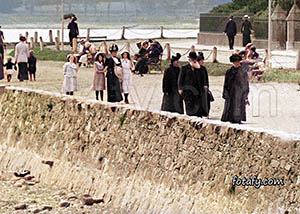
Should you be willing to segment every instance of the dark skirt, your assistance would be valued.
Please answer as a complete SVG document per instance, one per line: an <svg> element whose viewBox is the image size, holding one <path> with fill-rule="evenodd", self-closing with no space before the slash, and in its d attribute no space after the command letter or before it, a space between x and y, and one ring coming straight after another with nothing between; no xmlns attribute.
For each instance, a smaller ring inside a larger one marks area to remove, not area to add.
<svg viewBox="0 0 300 214"><path fill-rule="evenodd" d="M121 92L121 87L119 79L114 75L108 73L107 78L107 90L108 102L121 102L123 99Z"/></svg>
<svg viewBox="0 0 300 214"><path fill-rule="evenodd" d="M27 63L25 62L21 62L19 63L18 64L18 79L22 81L23 80L28 80L28 70Z"/></svg>
<svg viewBox="0 0 300 214"><path fill-rule="evenodd" d="M162 103L161 110L164 111L172 112L182 114L184 113L183 108L183 98L177 93L167 93L169 94L164 94Z"/></svg>
<svg viewBox="0 0 300 214"><path fill-rule="evenodd" d="M4 73L3 62L3 58L1 58L0 61L0 80L4 79Z"/></svg>
<svg viewBox="0 0 300 214"><path fill-rule="evenodd" d="M251 43L251 35L249 34L243 34L243 46L244 48L247 44Z"/></svg>

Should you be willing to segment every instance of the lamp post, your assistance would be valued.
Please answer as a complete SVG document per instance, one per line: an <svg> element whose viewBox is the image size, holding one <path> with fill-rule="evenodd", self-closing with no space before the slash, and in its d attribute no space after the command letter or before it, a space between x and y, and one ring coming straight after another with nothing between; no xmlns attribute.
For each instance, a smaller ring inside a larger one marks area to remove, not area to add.
<svg viewBox="0 0 300 214"><path fill-rule="evenodd" d="M272 33L272 21L271 17L272 13L272 0L269 0L268 11L268 65L267 63L268 68L271 68L271 49Z"/></svg>
<svg viewBox="0 0 300 214"><path fill-rule="evenodd" d="M61 11L62 25L62 29L61 27L62 32L61 45L62 50L64 50L64 0L61 0Z"/></svg>

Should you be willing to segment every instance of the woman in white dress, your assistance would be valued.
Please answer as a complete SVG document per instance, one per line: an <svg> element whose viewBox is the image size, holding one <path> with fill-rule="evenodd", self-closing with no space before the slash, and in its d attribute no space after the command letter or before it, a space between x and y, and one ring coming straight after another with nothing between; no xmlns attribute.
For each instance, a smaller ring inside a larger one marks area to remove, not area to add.
<svg viewBox="0 0 300 214"><path fill-rule="evenodd" d="M64 64L63 69L64 78L63 87L63 93L65 93L68 95L74 95L74 91L78 91L77 75L78 71L78 65L73 54L69 54L67 58L67 62Z"/></svg>
<svg viewBox="0 0 300 214"><path fill-rule="evenodd" d="M123 52L121 56L123 56L122 57L121 61L123 70L122 87L125 98L125 103L128 104L129 104L129 102L128 98L131 86L131 72L133 68L134 70L134 66L130 58L130 54L127 52Z"/></svg>

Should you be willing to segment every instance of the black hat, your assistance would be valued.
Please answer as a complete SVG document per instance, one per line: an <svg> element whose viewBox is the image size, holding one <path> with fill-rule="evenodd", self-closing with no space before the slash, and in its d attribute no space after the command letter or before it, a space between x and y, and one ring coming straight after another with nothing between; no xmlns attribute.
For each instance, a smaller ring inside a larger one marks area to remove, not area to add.
<svg viewBox="0 0 300 214"><path fill-rule="evenodd" d="M190 51L188 58L192 59L193 60L197 60L197 56L196 52L192 51L191 53Z"/></svg>
<svg viewBox="0 0 300 214"><path fill-rule="evenodd" d="M204 56L203 52L198 52L197 61L204 60L205 59Z"/></svg>
<svg viewBox="0 0 300 214"><path fill-rule="evenodd" d="M251 48L250 49L255 52L256 51L256 47L255 46L251 46Z"/></svg>
<svg viewBox="0 0 300 214"><path fill-rule="evenodd" d="M116 53L119 49L117 45L116 44L112 44L109 49L110 52L112 52L116 51Z"/></svg>
<svg viewBox="0 0 300 214"><path fill-rule="evenodd" d="M176 56L172 56L171 60L171 64L173 64L173 62L177 61L181 58L181 54L180 53L176 53Z"/></svg>
<svg viewBox="0 0 300 214"><path fill-rule="evenodd" d="M230 58L230 62L231 62L234 63L232 62L242 61L242 57L241 56L237 54L233 54Z"/></svg>

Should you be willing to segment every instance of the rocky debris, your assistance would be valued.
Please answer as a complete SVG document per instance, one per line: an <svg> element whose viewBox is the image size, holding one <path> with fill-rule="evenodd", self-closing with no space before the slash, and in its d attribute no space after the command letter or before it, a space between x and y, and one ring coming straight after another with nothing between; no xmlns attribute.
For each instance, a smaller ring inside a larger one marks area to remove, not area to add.
<svg viewBox="0 0 300 214"><path fill-rule="evenodd" d="M81 200L83 205L92 206L93 204L97 204L104 203L104 199L93 199L92 196L89 195L89 194L85 194L81 196Z"/></svg>
<svg viewBox="0 0 300 214"><path fill-rule="evenodd" d="M42 163L50 166L51 167L53 167L54 163L53 161L47 161L43 160Z"/></svg>
<svg viewBox="0 0 300 214"><path fill-rule="evenodd" d="M42 211L48 210L46 211L50 211L54 208L51 206L44 206L42 209Z"/></svg>
<svg viewBox="0 0 300 214"><path fill-rule="evenodd" d="M15 206L15 210L23 210L27 209L27 205L26 204L23 204Z"/></svg>
<svg viewBox="0 0 300 214"><path fill-rule="evenodd" d="M66 201L62 201L60 204L60 207L62 207L66 208L70 206L70 203Z"/></svg>
<svg viewBox="0 0 300 214"><path fill-rule="evenodd" d="M30 171L26 170L22 171L24 172L16 172L13 174L17 177L24 177L30 174Z"/></svg>
<svg viewBox="0 0 300 214"><path fill-rule="evenodd" d="M26 185L26 181L22 180L17 180L14 184L14 186L18 187L22 187L22 186Z"/></svg>
<svg viewBox="0 0 300 214"><path fill-rule="evenodd" d="M41 212L42 210L38 208L36 210L35 208L32 212L32 213L36 214Z"/></svg>

